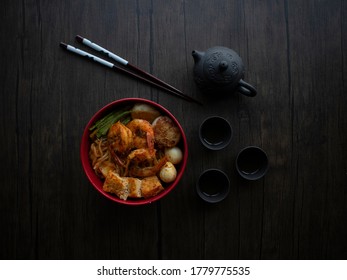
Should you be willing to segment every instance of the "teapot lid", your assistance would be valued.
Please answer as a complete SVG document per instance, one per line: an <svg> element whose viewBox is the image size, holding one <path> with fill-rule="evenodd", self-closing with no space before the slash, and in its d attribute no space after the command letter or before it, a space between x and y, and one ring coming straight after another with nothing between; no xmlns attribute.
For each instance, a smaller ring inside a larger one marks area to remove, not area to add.
<svg viewBox="0 0 347 280"><path fill-rule="evenodd" d="M203 70L204 76L214 83L221 84L227 84L237 82L243 77L244 73L244 69L242 61L238 54L232 50L225 47L215 47L208 50L205 54L205 58L203 64Z"/></svg>

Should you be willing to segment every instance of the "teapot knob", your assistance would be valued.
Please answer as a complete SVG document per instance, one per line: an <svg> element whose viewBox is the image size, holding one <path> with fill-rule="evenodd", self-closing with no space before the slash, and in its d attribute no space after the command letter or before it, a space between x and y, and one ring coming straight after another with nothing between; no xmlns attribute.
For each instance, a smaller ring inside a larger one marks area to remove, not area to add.
<svg viewBox="0 0 347 280"><path fill-rule="evenodd" d="M228 62L224 60L223 60L219 63L219 67L221 71L225 71L228 67Z"/></svg>

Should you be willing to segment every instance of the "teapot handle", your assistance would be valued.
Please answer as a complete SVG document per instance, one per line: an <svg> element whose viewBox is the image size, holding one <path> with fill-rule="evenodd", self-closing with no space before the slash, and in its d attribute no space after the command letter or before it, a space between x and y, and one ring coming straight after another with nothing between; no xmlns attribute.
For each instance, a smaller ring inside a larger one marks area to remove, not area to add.
<svg viewBox="0 0 347 280"><path fill-rule="evenodd" d="M250 97L254 97L257 93L256 89L251 85L247 83L243 80L242 79L238 82L238 86L237 91L240 92L240 93Z"/></svg>

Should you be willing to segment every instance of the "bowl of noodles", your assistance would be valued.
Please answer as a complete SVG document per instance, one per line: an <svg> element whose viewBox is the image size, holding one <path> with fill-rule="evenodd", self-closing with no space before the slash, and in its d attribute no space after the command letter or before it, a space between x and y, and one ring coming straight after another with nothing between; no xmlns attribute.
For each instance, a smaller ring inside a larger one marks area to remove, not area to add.
<svg viewBox="0 0 347 280"><path fill-rule="evenodd" d="M115 202L128 205L138 205L149 204L162 198L172 191L179 182L184 172L188 156L188 147L185 134L180 124L171 112L159 104L149 100L140 98L125 98L109 103L94 114L84 129L80 149L81 162L86 176L97 191L107 198Z"/></svg>

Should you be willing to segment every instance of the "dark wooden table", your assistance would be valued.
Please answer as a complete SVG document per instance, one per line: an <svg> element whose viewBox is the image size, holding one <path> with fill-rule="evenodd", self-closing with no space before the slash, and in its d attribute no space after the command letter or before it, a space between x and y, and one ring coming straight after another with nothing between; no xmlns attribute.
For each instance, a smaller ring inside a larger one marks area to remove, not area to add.
<svg viewBox="0 0 347 280"><path fill-rule="evenodd" d="M195 0L169 1L160 0L66 1L6 1L2 4L0 85L1 91L1 132L0 207L1 211L0 256L4 259L347 259L347 2L342 0L225 1ZM152 100L168 108L183 125L189 144L189 158L186 171L179 185L165 198L148 206L128 207L110 202L99 194L87 180L80 163L79 146L84 127L95 112L107 103L125 97L140 97ZM245 80L257 87L258 96L249 98L236 93L224 98L212 98L201 93L194 84L192 50L203 50L216 45L226 46L240 53L246 68ZM82 47L73 38L78 34L87 37L202 101L205 106L199 106L171 96L159 90L68 53L58 46L61 41ZM227 199L217 205L207 205L200 200L194 190L199 173L212 167L224 170L231 180L231 190ZM229 119L234 131L232 143L222 151L208 152L198 140L198 129L201 121L211 115L219 115ZM270 166L268 174L259 181L247 182L235 172L235 159L239 150L248 145L259 145L269 154Z"/></svg>

